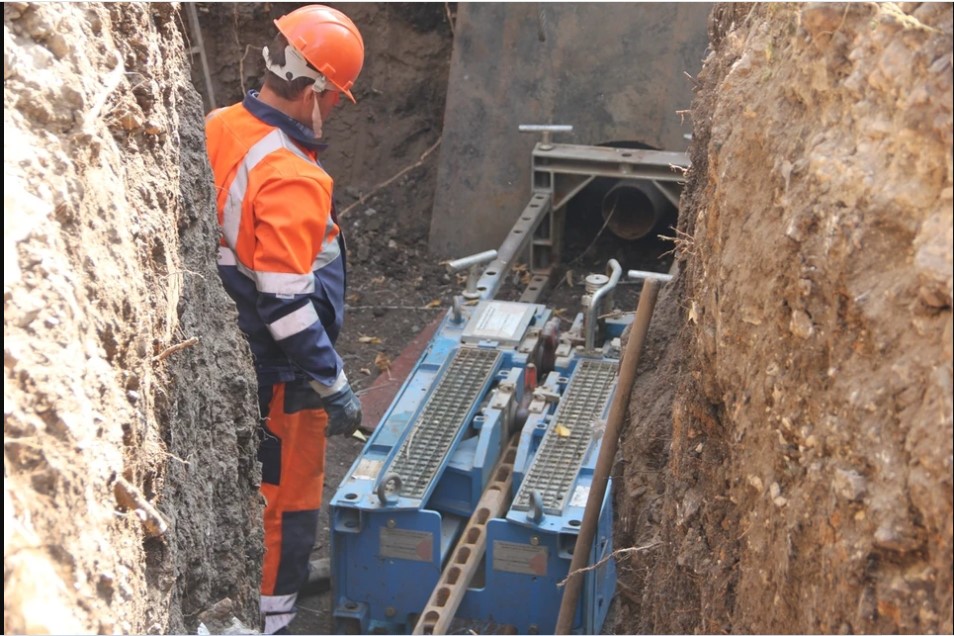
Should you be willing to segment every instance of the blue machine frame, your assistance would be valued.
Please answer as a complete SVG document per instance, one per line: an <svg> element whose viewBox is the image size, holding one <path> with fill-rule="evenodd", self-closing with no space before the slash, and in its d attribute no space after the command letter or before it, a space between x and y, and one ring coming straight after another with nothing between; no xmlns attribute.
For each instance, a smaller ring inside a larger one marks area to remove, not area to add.
<svg viewBox="0 0 954 636"><path fill-rule="evenodd" d="M506 516L488 522L485 560L458 608L457 618L514 626L521 633L552 633L563 591L558 584L567 575L599 450L601 432L615 387L617 361L601 353L569 348L557 354L552 371L536 386L535 370L543 340L541 332L553 313L543 305L483 300L475 306L449 312L331 501L333 609L337 631L349 633L409 633L438 581L443 565L479 500L493 468L518 425L520 438L514 470L513 499ZM586 574L573 631L579 633L599 633L615 588L615 563L611 559ZM607 489L590 560L595 564L612 553L612 495Z"/></svg>
<svg viewBox="0 0 954 636"><path fill-rule="evenodd" d="M532 154L532 197L499 248L447 263L453 273L469 268L467 287L446 318L331 501L333 611L338 631L399 633L412 630L440 578L442 570L511 436L521 430L512 475L512 503L504 516L486 522L486 555L457 608L456 617L513 626L521 633L550 633L554 629L563 592L558 583L567 576L594 473L602 431L615 387L619 337L631 317L606 317L602 310L620 275L620 265L612 259L603 282L588 281L584 309L556 348L540 355L553 332L546 326L552 312L537 302L560 259L564 205L597 176L630 180L638 177L676 207L683 173L689 162L685 153L551 143L550 135L568 127L544 125L524 128L544 133ZM616 571L612 555L612 483L604 497L589 561L600 565L587 571L572 628L575 633L599 633L615 589ZM492 300L520 254L528 256L530 280L516 304ZM476 306L466 306L461 299L480 300Z"/></svg>

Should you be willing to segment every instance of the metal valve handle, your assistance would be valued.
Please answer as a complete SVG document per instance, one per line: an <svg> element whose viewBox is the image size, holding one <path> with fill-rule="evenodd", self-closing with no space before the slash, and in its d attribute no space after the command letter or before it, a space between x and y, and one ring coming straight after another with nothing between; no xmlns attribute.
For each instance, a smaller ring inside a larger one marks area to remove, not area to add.
<svg viewBox="0 0 954 636"><path fill-rule="evenodd" d="M465 289L462 295L467 299L474 299L479 298L480 294L477 289L477 283L480 277L480 267L495 260L498 254L497 250L488 250L483 252L446 262L446 267L449 273L455 273L468 268L468 276Z"/></svg>
<svg viewBox="0 0 954 636"><path fill-rule="evenodd" d="M585 346L587 351L593 351L595 346L598 316L604 299L614 290L619 280L622 270L618 262L614 259L610 259L607 264L607 268L608 276L604 276L606 279L605 283L597 290L593 293L590 305L587 309L584 322L585 328Z"/></svg>
<svg viewBox="0 0 954 636"><path fill-rule="evenodd" d="M497 250L489 250L446 262L446 268L451 273L455 273L464 269L485 264L494 260L497 256Z"/></svg>
<svg viewBox="0 0 954 636"><path fill-rule="evenodd" d="M541 143L546 146L549 146L551 142L551 134L557 132L573 132L573 125L545 124L520 124L518 127L518 132L533 133L537 132L542 133Z"/></svg>
<svg viewBox="0 0 954 636"><path fill-rule="evenodd" d="M521 132L573 132L573 125L543 124L520 124L517 129Z"/></svg>
<svg viewBox="0 0 954 636"><path fill-rule="evenodd" d="M667 274L638 270L628 270L627 275L629 279L644 280L655 280L664 283L670 282L674 276Z"/></svg>

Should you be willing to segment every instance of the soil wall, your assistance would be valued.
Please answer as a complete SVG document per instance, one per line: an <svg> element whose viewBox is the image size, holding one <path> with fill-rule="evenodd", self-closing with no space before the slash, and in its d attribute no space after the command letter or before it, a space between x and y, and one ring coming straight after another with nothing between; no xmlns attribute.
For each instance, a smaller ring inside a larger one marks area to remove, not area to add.
<svg viewBox="0 0 954 636"><path fill-rule="evenodd" d="M4 633L195 633L199 612L224 599L230 614L257 625L257 582L261 541L252 405L254 390L247 349L234 327L234 316L215 273L211 181L205 158L200 100L189 79L177 8L167 4L4 4Z"/></svg>
<svg viewBox="0 0 954 636"><path fill-rule="evenodd" d="M952 632L952 12L950 4L718 5L710 22L711 51L700 74L693 109L692 161L676 245L682 271L661 308L648 358L661 371L642 378L633 393L631 422L623 452L620 544L641 547L623 567L621 625L636 632L847 633ZM662 352L666 317L677 325L676 346Z"/></svg>

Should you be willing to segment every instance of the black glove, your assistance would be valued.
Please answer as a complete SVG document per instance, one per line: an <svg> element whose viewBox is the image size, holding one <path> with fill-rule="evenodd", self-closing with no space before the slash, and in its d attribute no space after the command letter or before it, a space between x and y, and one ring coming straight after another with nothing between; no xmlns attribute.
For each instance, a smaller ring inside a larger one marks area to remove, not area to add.
<svg viewBox="0 0 954 636"><path fill-rule="evenodd" d="M328 396L322 396L323 407L327 413L328 421L326 436L332 436L336 435L351 436L358 428L362 419L361 404L348 383L343 388Z"/></svg>

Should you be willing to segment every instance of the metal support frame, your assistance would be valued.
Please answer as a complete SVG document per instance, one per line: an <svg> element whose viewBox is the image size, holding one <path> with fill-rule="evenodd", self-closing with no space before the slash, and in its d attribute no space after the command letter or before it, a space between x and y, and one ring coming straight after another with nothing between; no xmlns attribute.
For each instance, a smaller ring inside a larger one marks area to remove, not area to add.
<svg viewBox="0 0 954 636"><path fill-rule="evenodd" d="M688 154L677 152L551 143L548 133L564 131L570 127L544 127L521 126L523 132L542 132L547 138L535 145L531 159L532 197L498 250L498 257L486 267L476 286L480 299L493 299L500 288L502 278L522 255L527 254L531 279L519 302L535 303L549 285L552 272L561 261L565 212L566 204L597 177L651 180L669 201L678 206L679 186L689 165Z"/></svg>
<svg viewBox="0 0 954 636"><path fill-rule="evenodd" d="M538 187L538 178L545 174L550 175L550 181L556 175L572 174L590 177L600 176L624 179L631 178L640 178L661 181L681 181L684 177L684 171L689 165L687 153L680 152L562 144L541 144L536 145L533 154L534 189Z"/></svg>

